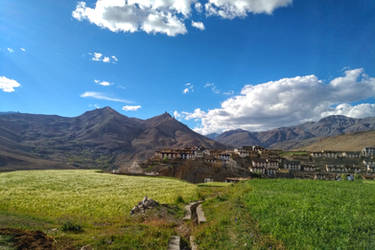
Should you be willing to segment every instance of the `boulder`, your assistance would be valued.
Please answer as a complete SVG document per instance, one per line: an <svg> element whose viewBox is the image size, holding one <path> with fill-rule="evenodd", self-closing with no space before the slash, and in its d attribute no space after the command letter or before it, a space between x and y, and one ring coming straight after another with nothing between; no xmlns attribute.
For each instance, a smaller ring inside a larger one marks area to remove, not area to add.
<svg viewBox="0 0 375 250"><path fill-rule="evenodd" d="M145 213L146 210L149 209L160 206L160 204L156 201L152 199L150 199L146 196L145 196L142 201L141 201L134 207L133 208L130 213L131 215L139 213Z"/></svg>

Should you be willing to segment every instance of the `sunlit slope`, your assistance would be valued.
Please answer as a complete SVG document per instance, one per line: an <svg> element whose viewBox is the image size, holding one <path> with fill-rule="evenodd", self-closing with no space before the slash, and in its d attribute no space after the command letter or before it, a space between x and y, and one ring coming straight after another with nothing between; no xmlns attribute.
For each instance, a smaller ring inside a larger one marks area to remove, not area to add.
<svg viewBox="0 0 375 250"><path fill-rule="evenodd" d="M316 141L310 145L298 148L298 150L314 151L327 150L350 151L359 151L368 146L375 146L375 131L371 131L367 132L363 132L351 134L337 136L324 138Z"/></svg>

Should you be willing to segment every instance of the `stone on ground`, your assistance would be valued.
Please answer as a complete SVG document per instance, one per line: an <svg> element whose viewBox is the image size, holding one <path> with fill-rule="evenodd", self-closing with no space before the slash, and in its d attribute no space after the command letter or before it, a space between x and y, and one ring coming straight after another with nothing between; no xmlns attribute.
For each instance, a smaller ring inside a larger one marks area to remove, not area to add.
<svg viewBox="0 0 375 250"><path fill-rule="evenodd" d="M168 250L180 250L180 236L172 236L170 239L168 247Z"/></svg>

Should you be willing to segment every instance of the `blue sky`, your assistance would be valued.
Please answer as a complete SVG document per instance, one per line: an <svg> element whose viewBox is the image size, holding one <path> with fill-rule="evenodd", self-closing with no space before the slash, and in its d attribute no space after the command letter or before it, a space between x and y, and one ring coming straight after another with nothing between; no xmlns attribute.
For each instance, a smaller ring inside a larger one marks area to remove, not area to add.
<svg viewBox="0 0 375 250"><path fill-rule="evenodd" d="M95 107L109 106L126 115L145 119L167 111L197 131L204 134L238 128L253 130L262 130L295 124L333 114L340 114L356 117L375 116L375 1L363 0L244 0L241 5L239 0L186 0L174 1L128 0L86 1L0 0L0 111L9 111L76 116Z"/></svg>

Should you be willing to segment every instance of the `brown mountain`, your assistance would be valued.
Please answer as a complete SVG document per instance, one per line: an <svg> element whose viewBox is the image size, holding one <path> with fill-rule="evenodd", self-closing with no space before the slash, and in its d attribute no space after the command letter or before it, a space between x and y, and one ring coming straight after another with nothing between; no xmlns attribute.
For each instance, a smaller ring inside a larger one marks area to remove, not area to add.
<svg viewBox="0 0 375 250"><path fill-rule="evenodd" d="M307 146L300 147L295 150L316 151L326 150L349 151L361 151L365 147L375 147L375 130L372 131L352 133L354 134L348 134L317 139L312 142L310 140L307 144Z"/></svg>
<svg viewBox="0 0 375 250"><path fill-rule="evenodd" d="M152 155L155 150L167 147L184 147L194 145L199 145L208 148L223 148L223 145L196 133L183 124L179 122L166 113L147 120L126 117L107 106L106 108L89 111L77 117L70 118L51 115L44 115L13 113L7 113L0 115L0 169L11 169L13 165L18 169L38 168L51 166L60 168L71 167L94 167L109 168L113 166L119 167L135 159L144 159ZM22 160L22 164L14 164L18 160Z"/></svg>
<svg viewBox="0 0 375 250"><path fill-rule="evenodd" d="M253 145L256 144L271 148L290 149L307 145L313 142L319 138L359 132L375 130L375 118L356 119L343 116L329 116L316 122L308 122L297 126L277 128L272 130L259 132L251 132L243 130L234 130L225 132L213 138L217 141L228 145L235 146Z"/></svg>

